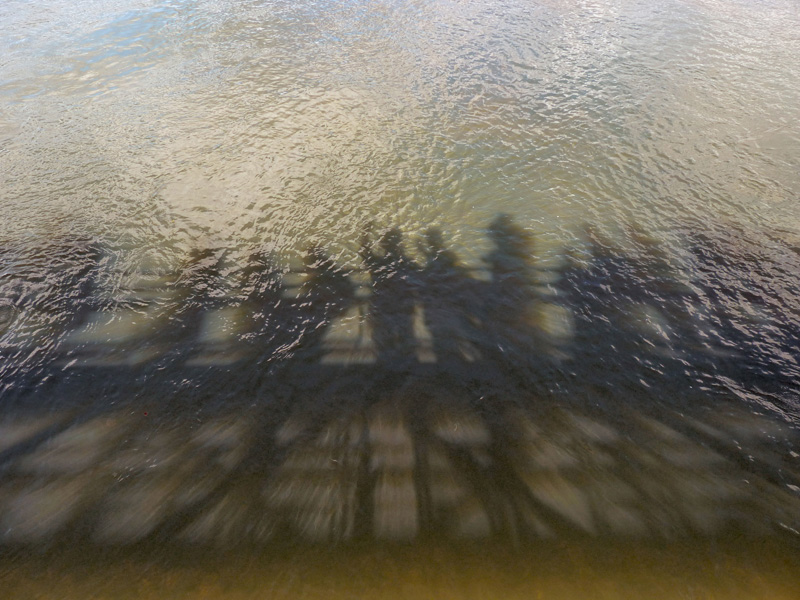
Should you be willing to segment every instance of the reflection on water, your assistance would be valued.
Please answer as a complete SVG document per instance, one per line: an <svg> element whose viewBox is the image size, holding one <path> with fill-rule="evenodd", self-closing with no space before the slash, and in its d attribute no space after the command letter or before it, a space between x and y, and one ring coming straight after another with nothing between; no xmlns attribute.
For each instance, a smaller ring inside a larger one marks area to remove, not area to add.
<svg viewBox="0 0 800 600"><path fill-rule="evenodd" d="M306 574L309 595L333 583L343 596L363 595L372 583L389 595L449 584L425 569L439 560L465 595L601 595L670 596L779 597L797 559L800 506L800 226L795 202L800 185L799 18L793 1L671 0L665 3L594 1L275 2L268 0L90 0L0 3L0 456L0 571L19 598L46 594L25 575L51 563L67 594L148 597L174 575L209 584L215 572L239 581L241 564L268 575L244 577L253 593L284 572ZM155 573L152 587L126 587L139 567ZM567 592L546 584L551 572L583 583ZM407 587L376 585L393 571ZM709 581L705 572L727 573L734 584ZM116 583L85 573L100 565ZM183 595L225 595L198 588ZM516 587L528 574L535 589ZM763 548L757 560L741 549Z"/></svg>

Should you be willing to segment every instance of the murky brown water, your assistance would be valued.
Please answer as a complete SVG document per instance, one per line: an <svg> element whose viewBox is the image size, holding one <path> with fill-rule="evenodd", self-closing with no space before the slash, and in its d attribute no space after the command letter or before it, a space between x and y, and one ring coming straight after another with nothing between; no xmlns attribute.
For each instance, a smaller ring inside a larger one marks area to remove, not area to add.
<svg viewBox="0 0 800 600"><path fill-rule="evenodd" d="M0 575L12 597L229 597L363 595L436 597L793 597L800 559L800 87L800 10L793 0L665 2L348 2L92 0L87 2L5 0L0 6Z"/></svg>
<svg viewBox="0 0 800 600"><path fill-rule="evenodd" d="M62 556L26 557L18 562L3 581L12 598L51 598L144 599L169 597L178 599L325 598L352 598L356 597L477 599L482 598L595 598L606 600L649 598L664 600L696 598L769 599L789 600L796 597L798 557L790 555L790 548L763 543L754 548L735 543L695 544L673 546L669 551L660 546L594 545L585 546L550 544L522 552L486 545L458 549L429 546L410 548L350 548L347 552L312 549L209 556L195 553L178 559L151 551L144 556L116 555L69 560Z"/></svg>

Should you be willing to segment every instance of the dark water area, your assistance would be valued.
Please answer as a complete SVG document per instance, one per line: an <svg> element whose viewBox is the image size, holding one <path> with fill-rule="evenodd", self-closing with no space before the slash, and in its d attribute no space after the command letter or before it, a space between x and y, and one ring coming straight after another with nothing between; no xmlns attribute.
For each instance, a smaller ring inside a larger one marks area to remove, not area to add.
<svg viewBox="0 0 800 600"><path fill-rule="evenodd" d="M418 539L490 539L518 547L533 540L570 538L659 539L736 534L794 539L800 529L800 457L797 453L797 368L800 321L791 277L799 257L791 247L776 248L772 265L762 257L753 288L736 296L724 282L751 269L750 257L726 255L724 243L694 235L692 277L682 279L654 241L632 230L636 252L625 252L586 229L585 245L569 252L559 267L538 265L534 240L509 216L500 214L486 231L493 247L479 270L466 268L436 227L419 240L406 240L399 229L364 232L359 270L339 266L320 245L310 245L301 272L281 272L264 251L254 249L245 267L227 265L224 249L197 249L177 273L146 273L125 299L106 297L100 282L121 276L108 268L108 248L93 240L41 251L56 264L36 263L38 256L13 256L5 272L6 318L4 344L3 540L12 547L72 542L115 546L181 540L208 546L266 545L279 542L412 541ZM413 260L404 249L416 241L424 260ZM112 327L116 317L133 324L121 334Z"/></svg>
<svg viewBox="0 0 800 600"><path fill-rule="evenodd" d="M230 261L226 248L194 249L176 271L160 269L119 272L120 251L97 240L74 240L45 245L33 252L5 250L3 257L2 306L3 397L7 406L41 409L38 394L80 395L82 386L108 386L99 397L116 401L141 386L144 394L195 397L199 407L239 395L256 396L270 386L309 384L323 368L357 369L398 380L415 379L417 373L490 385L514 382L531 393L572 397L591 389L616 401L628 395L675 405L722 399L770 412L788 423L797 422L800 324L797 274L800 270L800 250L784 243L757 244L733 230L723 239L699 231L680 231L687 253L677 258L666 253L657 240L630 227L624 247L586 225L580 245L568 248L558 260L539 260L534 237L511 217L500 213L485 230L492 247L478 264L467 265L449 245L437 226L406 240L401 229L365 230L359 248L360 265L341 264L322 244L310 243L298 268L292 270L263 248L252 248L244 265Z"/></svg>

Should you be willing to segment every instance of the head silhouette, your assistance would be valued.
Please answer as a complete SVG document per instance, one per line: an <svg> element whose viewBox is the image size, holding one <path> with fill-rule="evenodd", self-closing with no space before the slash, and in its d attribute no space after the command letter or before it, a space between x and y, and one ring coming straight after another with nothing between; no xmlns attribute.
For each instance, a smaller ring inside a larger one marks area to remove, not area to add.
<svg viewBox="0 0 800 600"><path fill-rule="evenodd" d="M444 250L444 245L442 233L440 229L433 227L425 231L425 238L430 255L435 255Z"/></svg>
<svg viewBox="0 0 800 600"><path fill-rule="evenodd" d="M529 244L529 234L522 228L515 224L512 218L508 214L502 213L493 220L488 229L489 236L497 247L511 247L520 248Z"/></svg>
<svg viewBox="0 0 800 600"><path fill-rule="evenodd" d="M514 223L511 217L506 214L499 214L490 225L488 229L488 234L495 247L491 255L490 262L504 262L509 260L527 263L532 257L532 246L529 233Z"/></svg>
<svg viewBox="0 0 800 600"><path fill-rule="evenodd" d="M383 235L380 242L381 247L388 256L398 256L402 254L402 249L401 245L402 241L402 232L397 228L392 228Z"/></svg>

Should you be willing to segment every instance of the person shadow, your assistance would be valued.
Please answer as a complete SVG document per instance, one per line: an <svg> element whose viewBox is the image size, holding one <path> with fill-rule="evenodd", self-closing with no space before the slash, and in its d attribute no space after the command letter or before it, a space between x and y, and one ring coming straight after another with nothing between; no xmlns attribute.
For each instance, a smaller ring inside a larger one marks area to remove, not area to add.
<svg viewBox="0 0 800 600"><path fill-rule="evenodd" d="M365 234L361 245L360 254L372 282L372 295L367 311L367 321L371 329L376 352L376 361L379 366L390 371L401 371L407 369L416 361L414 327L414 312L419 284L419 268L405 253L402 242L402 234L399 229L393 228L384 233L379 242L379 250L376 251L374 242Z"/></svg>
<svg viewBox="0 0 800 600"><path fill-rule="evenodd" d="M269 252L265 250L257 250L250 255L247 264L242 271L238 300L247 318L247 324L240 337L256 365L263 366L275 361L278 357L280 349L285 346L290 335L291 315L292 310L291 302L284 297L284 288L282 274L276 266Z"/></svg>
<svg viewBox="0 0 800 600"><path fill-rule="evenodd" d="M163 336L173 349L169 352L168 362L177 367L181 366L202 347L204 318L207 312L225 306L227 294L222 281L221 267L225 252L210 248L193 250L180 270L177 278L171 285L173 293L171 300L173 308L169 327L165 328Z"/></svg>
<svg viewBox="0 0 800 600"><path fill-rule="evenodd" d="M496 364L513 370L530 367L539 342L536 329L532 322L536 305L535 278L532 243L528 233L514 223L510 216L500 213L488 227L488 234L495 248L484 258L489 274L489 279L483 286L480 312L482 333L482 350L485 356Z"/></svg>
<svg viewBox="0 0 800 600"><path fill-rule="evenodd" d="M345 314L355 300L355 287L349 277L348 270L338 265L319 244L312 244L307 250L303 260L306 278L300 289L295 319L296 323L297 353L298 362L305 364L318 363L323 357L325 350L323 342L327 331L335 320Z"/></svg>
<svg viewBox="0 0 800 600"><path fill-rule="evenodd" d="M420 271L420 290L418 295L423 309L425 325L432 338L433 353L440 368L449 370L465 362L470 363L480 358L478 342L479 305L477 291L477 282L460 262L455 252L445 247L441 230L431 227L426 232L421 248L426 263Z"/></svg>

